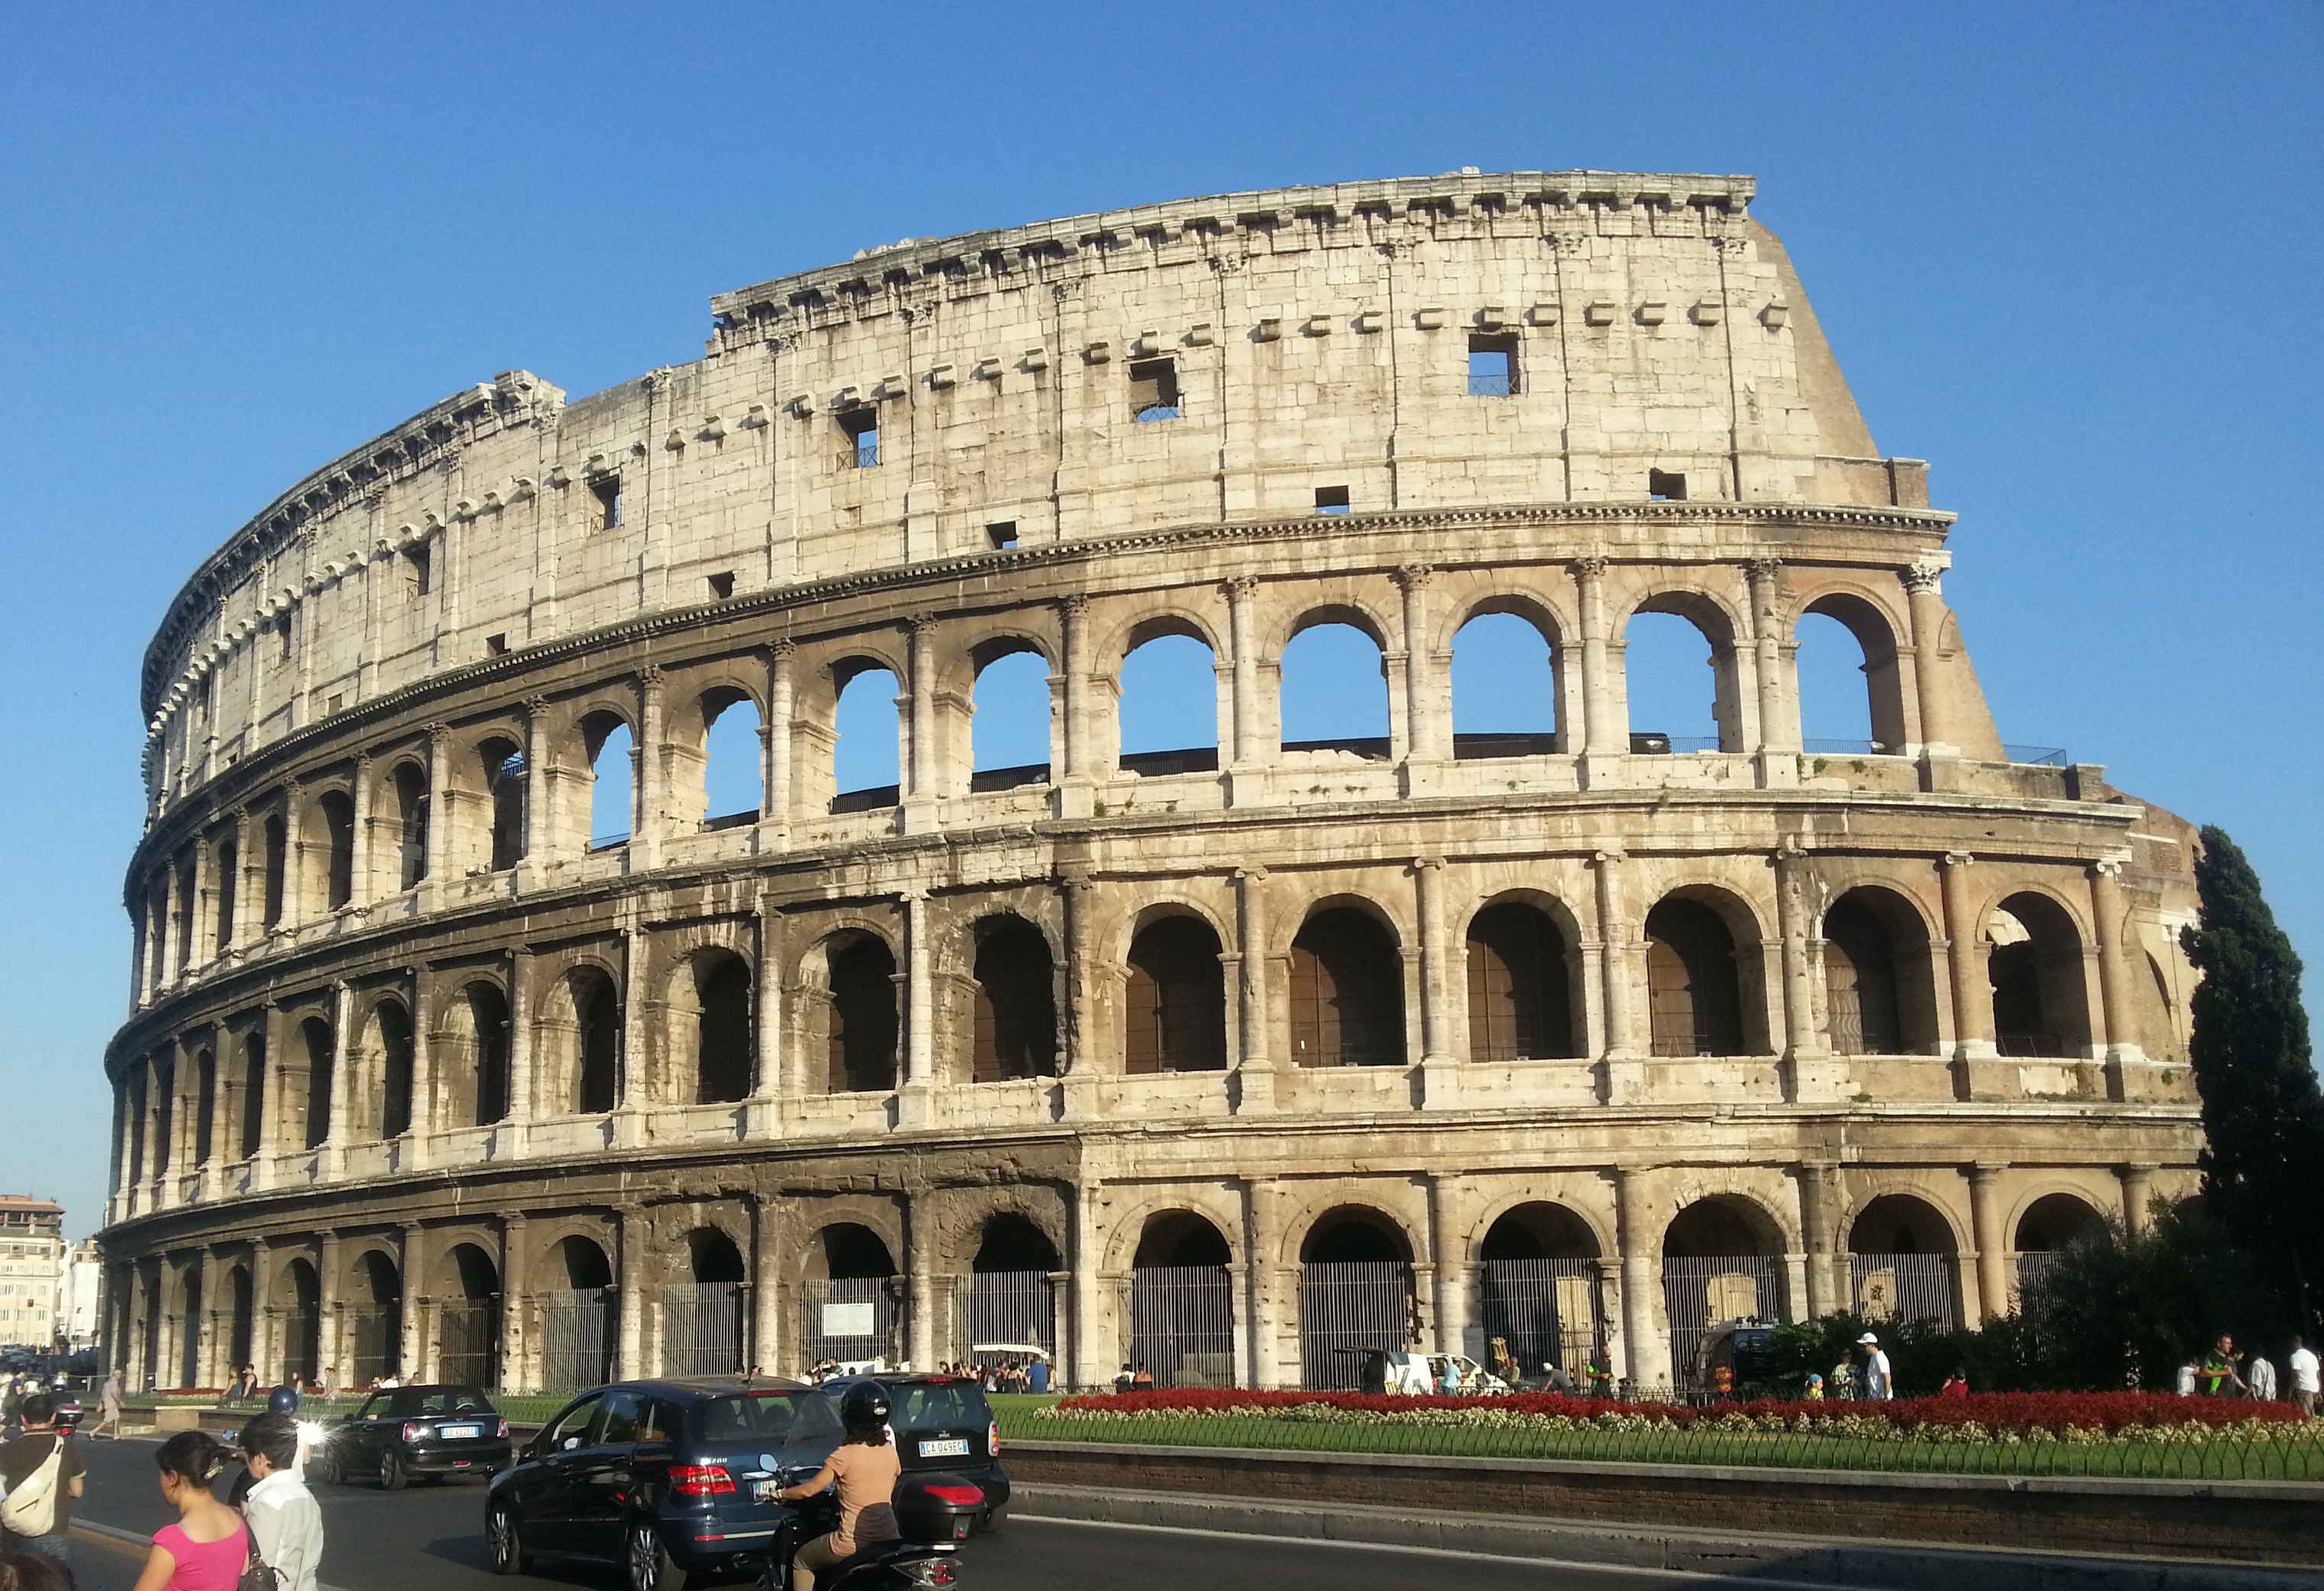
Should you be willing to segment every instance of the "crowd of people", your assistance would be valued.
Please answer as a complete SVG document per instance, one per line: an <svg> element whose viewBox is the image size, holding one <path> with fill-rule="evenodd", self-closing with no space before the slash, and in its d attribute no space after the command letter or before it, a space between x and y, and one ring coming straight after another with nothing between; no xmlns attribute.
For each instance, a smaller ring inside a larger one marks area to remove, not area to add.
<svg viewBox="0 0 2324 1591"><path fill-rule="evenodd" d="M2178 1367L2175 1390L2181 1396L2244 1397L2268 1402L2289 1401L2309 1418L2316 1418L2324 1384L2319 1384L2319 1359L2300 1334L2287 1338L2282 1365L2263 1353L2237 1349L2232 1336L2222 1333L2205 1353L2189 1356Z"/></svg>

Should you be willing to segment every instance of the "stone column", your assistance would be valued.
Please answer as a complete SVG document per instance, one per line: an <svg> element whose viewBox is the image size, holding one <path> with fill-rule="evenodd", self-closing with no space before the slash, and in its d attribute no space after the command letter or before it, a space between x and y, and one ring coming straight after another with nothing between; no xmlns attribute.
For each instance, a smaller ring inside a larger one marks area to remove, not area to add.
<svg viewBox="0 0 2324 1591"><path fill-rule="evenodd" d="M533 953L520 944L509 952L508 1109L503 1126L511 1156L522 1154L530 1124L538 1113L534 1071L534 1047L532 998Z"/></svg>
<svg viewBox="0 0 2324 1591"><path fill-rule="evenodd" d="M767 850L785 833L793 810L793 719L795 715L796 643L784 638L768 647L767 711L761 728L762 741L762 800L760 824L763 839L761 850Z"/></svg>
<svg viewBox="0 0 2324 1591"><path fill-rule="evenodd" d="M755 935L752 994L754 1002L753 1066L751 1099L746 1109L745 1135L752 1138L778 1136L781 1127L782 1099L786 1091L786 1032L783 1004L785 952L782 915L770 893L761 888L754 904Z"/></svg>
<svg viewBox="0 0 2324 1591"><path fill-rule="evenodd" d="M1269 952L1264 887L1268 872L1262 868L1236 869L1238 915L1240 1052L1234 1099L1238 1115L1272 1111L1275 1104L1275 1080L1268 1034L1267 969Z"/></svg>
<svg viewBox="0 0 2324 1591"><path fill-rule="evenodd" d="M1230 642L1232 653L1232 742L1229 767L1233 769L1252 769L1275 759L1261 744L1260 727L1262 713L1258 676L1259 657L1253 604L1259 581L1247 575L1226 582L1221 588L1228 602Z"/></svg>
<svg viewBox="0 0 2324 1591"><path fill-rule="evenodd" d="M1431 628L1426 596L1433 571L1423 564L1398 567L1395 576L1402 593L1402 621L1405 680L1406 794L1423 794L1427 786L1425 769L1452 759L1452 746L1447 713L1449 701L1441 688L1436 658L1429 645Z"/></svg>
<svg viewBox="0 0 2324 1591"><path fill-rule="evenodd" d="M426 1378L430 1372L427 1361L426 1320L428 1290L425 1284L423 1233L417 1222L401 1225L398 1237L398 1269L401 1289L398 1354L399 1372L407 1378Z"/></svg>
<svg viewBox="0 0 2324 1591"><path fill-rule="evenodd" d="M1429 1250L1434 1263L1436 1351L1446 1354L1465 1354L1470 1316L1471 1265L1465 1247L1465 1211L1467 1183L1463 1177L1439 1173L1428 1175Z"/></svg>
<svg viewBox="0 0 2324 1591"><path fill-rule="evenodd" d="M1098 1009L1097 959L1094 917L1094 885L1089 877L1079 873L1065 875L1057 881L1065 922L1065 993L1064 1062L1065 1109L1072 1117L1091 1114L1095 1103L1093 1091L1098 1079L1108 1069L1102 1065L1102 1024Z"/></svg>
<svg viewBox="0 0 2324 1591"><path fill-rule="evenodd" d="M456 802L451 786L450 730L447 724L429 724L429 816L424 846L424 874L432 892L438 894L448 888Z"/></svg>
<svg viewBox="0 0 2324 1591"><path fill-rule="evenodd" d="M912 1196L908 1219L908 1268L909 1282L909 1315L908 1337L910 1368L922 1371L933 1369L937 1358L937 1329L934 1266L934 1222L927 1207L927 1193L924 1191Z"/></svg>
<svg viewBox="0 0 2324 1591"><path fill-rule="evenodd" d="M1595 852L1597 933L1600 946L1606 1075L1604 1089L1607 1104L1628 1103L1644 1084L1643 1056L1650 1047L1637 1029L1633 970L1637 958L1637 928L1628 917L1622 874L1627 857L1618 850Z"/></svg>
<svg viewBox="0 0 2324 1591"><path fill-rule="evenodd" d="M350 985L343 979L333 983L332 1056L327 1129L322 1148L326 1170L335 1174L341 1169L350 1136L355 1078L351 1076L350 1029L352 1019L352 993Z"/></svg>
<svg viewBox="0 0 2324 1591"><path fill-rule="evenodd" d="M658 666L649 665L638 671L640 727L632 747L634 816L629 849L630 871L651 870L659 866L667 799L664 737L663 670Z"/></svg>
<svg viewBox="0 0 2324 1591"><path fill-rule="evenodd" d="M1951 705L1937 655L1947 612L1939 589L1942 565L1925 561L1914 564L1902 572L1912 631L1910 656L1914 695L1919 705L1921 736L1924 750L1942 755L1957 755Z"/></svg>
<svg viewBox="0 0 2324 1591"><path fill-rule="evenodd" d="M1784 1026L1783 1043L1787 1097L1794 1101L1835 1099L1840 1080L1837 1069L1828 1063L1828 1046L1817 1023L1810 943L1821 931L1806 897L1811 885L1811 868L1806 854L1793 842L1780 846L1773 859L1777 908Z"/></svg>
<svg viewBox="0 0 2324 1591"><path fill-rule="evenodd" d="M344 1390L346 1368L341 1358L340 1239L336 1232L327 1230L319 1235L317 1265L318 1282L318 1370L332 1372L335 1384Z"/></svg>
<svg viewBox="0 0 2324 1591"><path fill-rule="evenodd" d="M1280 1184L1272 1179L1246 1179L1246 1251L1250 1271L1250 1364L1252 1386L1261 1389L1277 1389L1285 1380L1278 1353L1278 1246L1281 1239Z"/></svg>
<svg viewBox="0 0 2324 1591"><path fill-rule="evenodd" d="M1098 760L1090 744L1090 699L1093 688L1087 597L1075 593L1057 602L1062 638L1059 672L1062 693L1060 732L1056 750L1063 766L1052 768L1052 780L1057 790L1059 816L1085 817L1093 812Z"/></svg>
<svg viewBox="0 0 2324 1591"><path fill-rule="evenodd" d="M1451 993L1453 955L1444 923L1443 858L1421 857L1413 862L1421 943L1420 972L1422 1031L1423 1105L1429 1108L1448 1108L1458 1105L1461 1053L1456 1046L1454 1002Z"/></svg>
<svg viewBox="0 0 2324 1591"><path fill-rule="evenodd" d="M503 1215L500 1277L500 1379L503 1388L514 1391L534 1388L539 1384L530 1362L530 1347L528 1329L527 1217L521 1211Z"/></svg>
<svg viewBox="0 0 2324 1591"><path fill-rule="evenodd" d="M635 1204L624 1204L616 1209L618 1315L617 1374L622 1379L636 1379L647 1374L644 1351L644 1322L650 1258L650 1236L644 1211Z"/></svg>
<svg viewBox="0 0 2324 1591"><path fill-rule="evenodd" d="M425 964L417 964L405 970L409 984L412 1033L410 1120L407 1127L404 1166L413 1169L425 1163L429 1135L453 1127L473 1126L473 1119L455 1123L448 1120L444 1099L446 1080L439 1076L438 1050L435 1038L431 982Z"/></svg>
<svg viewBox="0 0 2324 1591"><path fill-rule="evenodd" d="M906 942L904 1076L899 1080L899 1126L925 1126L929 1119L936 1071L934 966L937 951L933 940L932 909L927 890L914 889L902 892L906 921Z"/></svg>
<svg viewBox="0 0 2324 1591"><path fill-rule="evenodd" d="M353 807L349 905L358 906L367 905L374 897L372 866L373 789L372 758L367 752L355 757L352 797Z"/></svg>
<svg viewBox="0 0 2324 1591"><path fill-rule="evenodd" d="M1072 1251L1070 1255L1072 1301L1072 1338L1070 1358L1064 1366L1076 1387L1097 1387L1107 1384L1111 1369L1100 1349L1105 1346L1098 1326L1102 1309L1102 1239L1098 1228L1098 1203L1102 1185L1096 1178L1075 1182L1072 1188Z"/></svg>
<svg viewBox="0 0 2324 1591"><path fill-rule="evenodd" d="M271 1386L282 1369L280 1313L272 1301L272 1262L270 1238L262 1235L252 1237L250 1265L252 1301L252 1337L249 1360Z"/></svg>
<svg viewBox="0 0 2324 1591"><path fill-rule="evenodd" d="M2144 1053L2137 1040L2132 966L2126 949L2131 935L2127 906L2121 882L2123 858L2107 858L2092 864L2089 873L2094 931L2104 1031L2096 1052L2107 1062L2113 1099L2126 1098L2122 1068L2144 1062Z"/></svg>
<svg viewBox="0 0 2324 1591"><path fill-rule="evenodd" d="M1612 656L1604 607L1603 582L1609 564L1604 557L1586 557L1568 566L1577 583L1583 708L1583 783L1595 787L1617 778L1620 765L1614 760L1628 752L1627 722L1618 722L1610 673Z"/></svg>
<svg viewBox="0 0 2324 1591"><path fill-rule="evenodd" d="M1976 1272L1982 1319L1987 1323L2010 1312L2010 1286L2007 1263L2008 1239L2003 1226L2006 1200L1999 1180L2007 1169L2006 1163L1978 1162L1968 1169L1971 1201L1972 1228L1977 1246Z"/></svg>
<svg viewBox="0 0 2324 1591"><path fill-rule="evenodd" d="M548 766L549 759L548 715L549 704L547 696L535 695L525 698L525 809L521 840L522 855L529 864L528 875L537 878L540 871L553 860L552 849L556 830L550 810L553 786Z"/></svg>
<svg viewBox="0 0 2324 1591"><path fill-rule="evenodd" d="M936 824L944 769L937 741L939 732L936 705L934 646L936 620L923 615L908 621L906 713L906 754L902 769L902 818L906 832L924 832Z"/></svg>
<svg viewBox="0 0 2324 1591"><path fill-rule="evenodd" d="M1653 1301L1656 1281L1655 1259L1661 1250L1656 1233L1650 1229L1643 1169L1618 1166L1615 1171L1618 1240L1621 1251L1624 1370L1642 1396L1648 1386L1672 1384L1668 1345L1656 1329Z"/></svg>
<svg viewBox="0 0 2324 1591"><path fill-rule="evenodd" d="M263 892L263 862L254 865L254 841L256 837L247 807L238 805L232 810L231 818L235 851L230 906L221 929L228 950L237 950L248 942L251 924L258 920L263 911L263 900L254 907L252 901L254 884Z"/></svg>
<svg viewBox="0 0 2324 1591"><path fill-rule="evenodd" d="M1788 786L1797 784L1797 753L1801 749L1793 731L1781 654L1779 580L1781 560L1754 559L1745 564L1752 628L1751 640L1757 695L1757 769L1761 787Z"/></svg>
<svg viewBox="0 0 2324 1591"><path fill-rule="evenodd" d="M786 1374L783 1356L786 1349L781 1325L783 1294L778 1210L775 1200L763 1191L754 1195L752 1204L753 1221L751 1266L752 1321L747 1361L770 1375Z"/></svg>
<svg viewBox="0 0 2324 1591"><path fill-rule="evenodd" d="M2132 1236L2144 1235L2151 1223L2150 1203L2153 1196L2153 1181L2157 1166L2151 1163L2132 1163L2116 1167L2116 1173L2120 1182L2126 1228Z"/></svg>
<svg viewBox="0 0 2324 1591"><path fill-rule="evenodd" d="M1837 1163L1808 1160L1799 1167L1799 1188L1802 1208L1802 1228L1806 1251L1806 1306L1811 1320L1850 1307L1849 1290L1840 1274L1847 1261L1835 1228L1840 1208Z"/></svg>
<svg viewBox="0 0 2324 1591"><path fill-rule="evenodd" d="M1940 867L1954 1022L1956 1054L1964 1061L1988 1060L1995 1056L1990 990L1983 952L1983 936L1973 902L1969 872L1974 859L1966 853L1951 852L1941 858Z"/></svg>

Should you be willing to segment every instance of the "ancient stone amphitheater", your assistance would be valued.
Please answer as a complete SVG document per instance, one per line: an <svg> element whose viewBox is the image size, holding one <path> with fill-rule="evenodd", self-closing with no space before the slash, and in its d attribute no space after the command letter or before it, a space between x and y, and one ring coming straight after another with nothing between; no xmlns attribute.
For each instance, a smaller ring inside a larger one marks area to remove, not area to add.
<svg viewBox="0 0 2324 1591"><path fill-rule="evenodd" d="M1209 198L894 247L715 299L706 354L579 400L521 371L457 394L291 486L198 568L146 654L149 821L125 888L138 935L132 1013L107 1053L118 1117L107 1253L110 1338L139 1385L217 1385L230 1363L559 1387L628 1374L1045 1349L1079 1383L1142 1360L1166 1383L1347 1384L1363 1347L1427 1344L1692 1386L1725 1323L1857 1308L1877 1317L1990 1318L2064 1238L2190 1189L2200 1135L2184 1063L2190 832L2085 766L2003 747L1941 586L1952 516L1929 508L1924 464L1880 455L1748 178L1477 172ZM1691 622L1716 680L1716 740L1683 740L1628 712L1625 641L1638 614ZM1518 621L1545 651L1530 731L1455 732L1463 627ZM1820 615L1859 646L1871 737L1841 745L1801 739L1798 627ZM1376 735L1287 740L1283 689L1310 630L1360 633L1364 664L1320 686L1379 714ZM1041 698L1047 759L986 768L977 710L1003 679ZM1131 743L1165 661L1215 711L1215 731Z"/></svg>

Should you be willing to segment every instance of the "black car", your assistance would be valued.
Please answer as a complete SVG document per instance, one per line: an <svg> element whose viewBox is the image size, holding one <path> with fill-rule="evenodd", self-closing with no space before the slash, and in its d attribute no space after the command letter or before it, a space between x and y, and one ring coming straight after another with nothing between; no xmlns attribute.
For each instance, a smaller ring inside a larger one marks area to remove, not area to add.
<svg viewBox="0 0 2324 1591"><path fill-rule="evenodd" d="M338 1485L355 1476L374 1476L384 1490L401 1490L414 1478L438 1479L455 1475L493 1475L508 1467L512 1455L507 1423L479 1388L448 1384L427 1384L382 1390L370 1395L354 1416L329 1423L309 1460L320 1479Z"/></svg>
<svg viewBox="0 0 2324 1591"><path fill-rule="evenodd" d="M998 1424L978 1381L935 1375L894 1374L868 1378L847 1377L825 1383L825 1391L836 1400L861 1379L875 1380L887 1390L894 1411L890 1422L908 1484L899 1486L897 1506L899 1528L907 1538L918 1540L959 1540L974 1531L998 1531L1005 1524L1010 1485L1001 1462ZM955 1477L971 1483L976 1494L941 1482ZM911 1485L918 1479L934 1484Z"/></svg>

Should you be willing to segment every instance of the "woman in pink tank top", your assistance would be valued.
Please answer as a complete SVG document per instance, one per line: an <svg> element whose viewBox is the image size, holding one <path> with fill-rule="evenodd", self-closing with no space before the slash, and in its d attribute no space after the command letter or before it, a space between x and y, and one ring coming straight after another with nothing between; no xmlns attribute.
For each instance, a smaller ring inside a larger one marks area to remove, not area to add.
<svg viewBox="0 0 2324 1591"><path fill-rule="evenodd" d="M179 1511L180 1520L154 1534L153 1546L134 1591L235 1591L249 1556L249 1540L241 1514L211 1495L210 1485L228 1456L225 1446L203 1431L185 1431L165 1441L156 1455L163 1496Z"/></svg>

